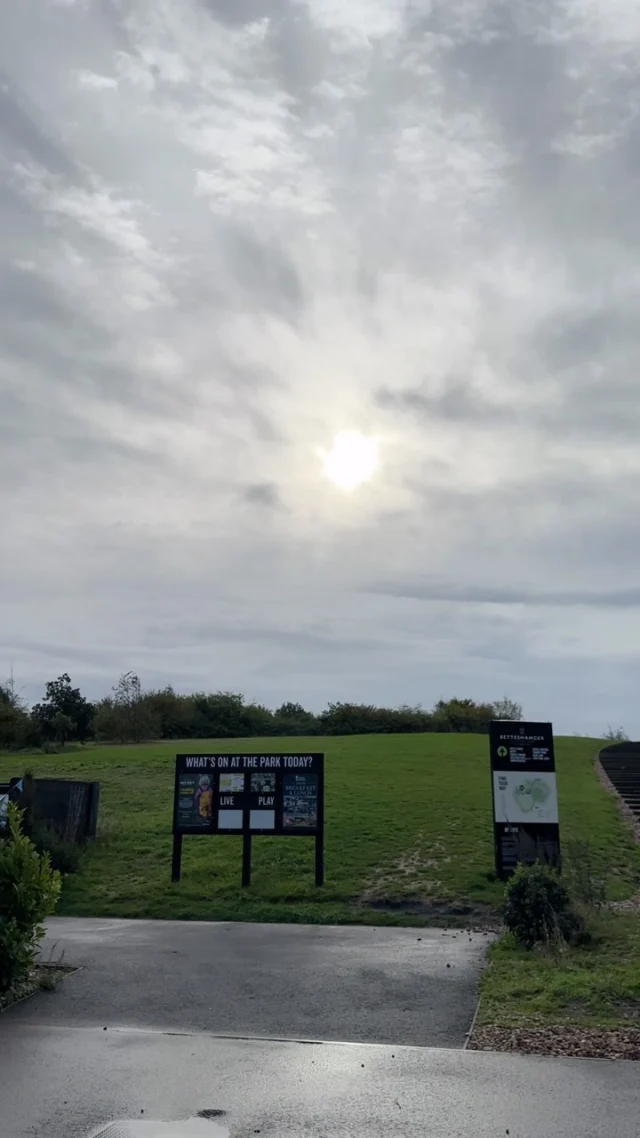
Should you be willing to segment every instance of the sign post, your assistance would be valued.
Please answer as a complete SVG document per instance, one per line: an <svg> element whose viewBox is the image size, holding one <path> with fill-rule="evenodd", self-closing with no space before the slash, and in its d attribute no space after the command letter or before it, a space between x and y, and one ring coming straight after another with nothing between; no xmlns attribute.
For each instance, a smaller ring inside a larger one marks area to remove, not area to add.
<svg viewBox="0 0 640 1138"><path fill-rule="evenodd" d="M315 837L315 884L321 887L324 879L324 755L320 753L305 754L180 754L176 756L173 813L172 881L179 881L181 873L182 840L185 835L212 835L234 834L243 836L242 871L242 887L249 887L251 878L252 835Z"/></svg>
<svg viewBox="0 0 640 1138"><path fill-rule="evenodd" d="M551 723L526 723L515 721L493 721L490 725L490 751L496 875L503 879L521 863L530 864L541 861L560 868L559 828L553 733Z"/></svg>

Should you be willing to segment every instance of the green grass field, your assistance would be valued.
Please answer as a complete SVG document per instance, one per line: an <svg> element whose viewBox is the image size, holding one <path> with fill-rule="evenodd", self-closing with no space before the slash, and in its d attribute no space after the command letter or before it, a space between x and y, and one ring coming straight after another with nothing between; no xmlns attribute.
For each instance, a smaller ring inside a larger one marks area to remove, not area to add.
<svg viewBox="0 0 640 1138"><path fill-rule="evenodd" d="M98 779L101 785L99 838L84 857L79 873L66 879L59 913L74 915L323 922L427 923L457 915L470 921L499 908L503 887L494 880L488 742L485 736L431 734L314 739L262 739L93 747L63 755L3 756L0 760L0 779L30 767L36 775ZM182 751L324 751L326 755L325 832L326 885L318 891L313 884L313 839L264 837L254 839L253 877L250 889L240 888L241 841L233 837L186 837L184 843L182 882L170 883L172 787L175 752ZM619 899L633 894L640 881L640 849L620 822L614 801L600 788L591 766L599 745L594 739L557 739L557 762L562 840L587 838L600 859L611 871L611 895Z"/></svg>

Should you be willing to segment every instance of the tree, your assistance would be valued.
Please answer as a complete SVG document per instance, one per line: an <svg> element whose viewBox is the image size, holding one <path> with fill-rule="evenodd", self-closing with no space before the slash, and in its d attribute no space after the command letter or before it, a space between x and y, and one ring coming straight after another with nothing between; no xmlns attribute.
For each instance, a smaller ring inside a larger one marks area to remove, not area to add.
<svg viewBox="0 0 640 1138"><path fill-rule="evenodd" d="M500 720L521 721L523 717L523 711L522 706L505 695L504 697L493 704L494 718Z"/></svg>
<svg viewBox="0 0 640 1138"><path fill-rule="evenodd" d="M56 742L62 745L72 736L74 724L69 715L59 711L54 717L52 724L54 732L54 737Z"/></svg>
<svg viewBox="0 0 640 1138"><path fill-rule="evenodd" d="M120 741L120 736L118 718L115 708L113 699L110 697L106 697L96 703L93 725L96 738L103 742Z"/></svg>
<svg viewBox="0 0 640 1138"><path fill-rule="evenodd" d="M170 685L161 690L148 692L143 696L147 707L157 723L160 737L164 739L192 737L194 715L193 700L191 696L178 696Z"/></svg>
<svg viewBox="0 0 640 1138"><path fill-rule="evenodd" d="M28 744L30 722L28 713L19 696L16 695L13 684L10 680L6 685L0 685L0 748L18 748Z"/></svg>
<svg viewBox="0 0 640 1138"><path fill-rule="evenodd" d="M477 704L469 698L461 699L455 697L447 701L439 700L436 705L433 713L435 730L442 732L488 733L490 723L494 716L494 709L492 705L486 704Z"/></svg>
<svg viewBox="0 0 640 1138"><path fill-rule="evenodd" d="M55 721L58 713L68 717L72 725L69 737L84 743L91 734L94 711L92 704L83 697L79 689L72 687L70 677L66 672L56 679L46 684L44 701L34 706L31 715L46 739L55 739Z"/></svg>
<svg viewBox="0 0 640 1138"><path fill-rule="evenodd" d="M312 713L306 710L300 703L288 701L282 704L275 712L273 718L273 730L276 735L300 736L317 734L319 729L317 717Z"/></svg>
<svg viewBox="0 0 640 1138"><path fill-rule="evenodd" d="M130 741L136 743L157 737L159 733L159 725L143 694L140 680L135 672L129 671L121 675L117 685L113 689L113 705L116 736L121 742Z"/></svg>
<svg viewBox="0 0 640 1138"><path fill-rule="evenodd" d="M617 742L624 742L629 741L629 736L626 732L623 727L613 728L609 725L603 737L606 741Z"/></svg>

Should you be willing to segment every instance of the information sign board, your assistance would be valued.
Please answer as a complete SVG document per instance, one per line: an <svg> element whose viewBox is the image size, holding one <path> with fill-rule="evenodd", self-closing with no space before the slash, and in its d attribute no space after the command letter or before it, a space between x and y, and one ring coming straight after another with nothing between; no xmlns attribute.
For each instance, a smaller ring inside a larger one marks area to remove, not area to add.
<svg viewBox="0 0 640 1138"><path fill-rule="evenodd" d="M520 863L531 864L538 860L560 867L559 826L553 733L551 723L507 721L493 721L490 726L490 746L495 858L497 876L505 877Z"/></svg>
<svg viewBox="0 0 640 1138"><path fill-rule="evenodd" d="M173 819L174 848L172 878L177 881L180 876L182 838L186 835L243 834L243 884L248 884L250 879L251 837L255 835L292 836L313 836L316 840L316 884L322 884L324 871L323 860L324 800L324 755L320 753L240 754L180 754L176 756Z"/></svg>

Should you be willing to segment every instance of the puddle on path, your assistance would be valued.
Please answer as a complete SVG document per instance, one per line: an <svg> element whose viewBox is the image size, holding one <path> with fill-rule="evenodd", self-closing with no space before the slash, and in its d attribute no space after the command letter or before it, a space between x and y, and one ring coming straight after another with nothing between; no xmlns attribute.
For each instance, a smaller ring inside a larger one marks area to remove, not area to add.
<svg viewBox="0 0 640 1138"><path fill-rule="evenodd" d="M211 1120L196 1117L188 1120L171 1122L140 1119L134 1120L120 1120L108 1123L93 1131L87 1138L229 1138L229 1129Z"/></svg>

